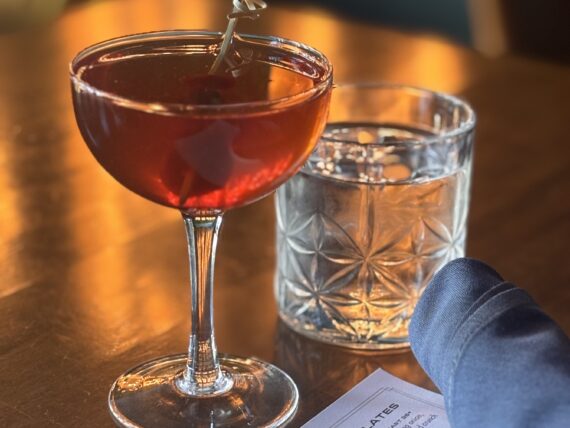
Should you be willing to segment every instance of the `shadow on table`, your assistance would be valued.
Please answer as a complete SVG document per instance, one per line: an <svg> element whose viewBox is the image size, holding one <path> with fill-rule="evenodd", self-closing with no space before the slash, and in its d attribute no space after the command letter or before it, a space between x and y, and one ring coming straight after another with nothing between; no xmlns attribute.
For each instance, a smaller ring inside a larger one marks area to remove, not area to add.
<svg viewBox="0 0 570 428"><path fill-rule="evenodd" d="M394 351L365 351L355 350L329 345L311 340L292 331L283 322L279 321L277 327L276 339L275 364L287 372L293 379L299 388L300 396L299 410L292 426L297 426L307 421L345 393L377 369L381 368L407 381L435 391L434 386L416 361L413 355L409 349Z"/></svg>

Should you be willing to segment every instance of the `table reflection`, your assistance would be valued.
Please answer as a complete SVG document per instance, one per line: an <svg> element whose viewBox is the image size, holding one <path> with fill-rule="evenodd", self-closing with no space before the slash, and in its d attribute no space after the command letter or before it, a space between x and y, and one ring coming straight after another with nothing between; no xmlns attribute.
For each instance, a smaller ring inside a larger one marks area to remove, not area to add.
<svg viewBox="0 0 570 428"><path fill-rule="evenodd" d="M361 351L329 345L312 340L298 334L289 329L283 322L279 321L277 327L276 335L275 364L286 371L293 379L299 388L300 396L300 408L297 419L300 424L318 413L377 369L381 368L394 375L407 381L431 390L436 389L419 365L409 349L389 352L383 351ZM313 399L309 400L302 399L309 396Z"/></svg>

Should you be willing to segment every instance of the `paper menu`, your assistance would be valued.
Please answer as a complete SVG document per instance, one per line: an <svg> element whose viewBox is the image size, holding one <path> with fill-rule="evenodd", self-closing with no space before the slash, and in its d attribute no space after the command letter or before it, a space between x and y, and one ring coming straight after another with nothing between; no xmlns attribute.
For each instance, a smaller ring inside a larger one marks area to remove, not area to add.
<svg viewBox="0 0 570 428"><path fill-rule="evenodd" d="M303 428L450 428L445 410L442 396L404 381L380 369L373 373L304 425Z"/></svg>

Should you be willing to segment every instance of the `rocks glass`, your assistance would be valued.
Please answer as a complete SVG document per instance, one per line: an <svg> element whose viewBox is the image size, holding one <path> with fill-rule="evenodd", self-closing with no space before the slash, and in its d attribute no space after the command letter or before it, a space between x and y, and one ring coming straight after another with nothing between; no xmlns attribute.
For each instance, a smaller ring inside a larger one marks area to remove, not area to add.
<svg viewBox="0 0 570 428"><path fill-rule="evenodd" d="M281 319L295 331L318 340L354 348L379 349L404 347L408 345L408 324L418 299L435 272L450 260L464 255L465 248L475 117L473 110L459 98L412 87L376 84L339 86L333 93L329 123L316 149L301 172L280 188L276 195L278 250L278 266L275 281L275 291Z"/></svg>

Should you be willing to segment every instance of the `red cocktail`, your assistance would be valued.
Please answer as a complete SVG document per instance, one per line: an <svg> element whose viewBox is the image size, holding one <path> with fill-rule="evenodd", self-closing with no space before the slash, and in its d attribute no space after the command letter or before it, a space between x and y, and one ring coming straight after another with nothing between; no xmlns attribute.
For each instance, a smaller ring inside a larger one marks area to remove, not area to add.
<svg viewBox="0 0 570 428"><path fill-rule="evenodd" d="M213 333L212 288L215 248L224 210L249 203L271 192L293 174L305 162L325 125L332 80L331 66L325 57L313 49L295 42L271 37L235 36L230 50L221 67L212 66L220 52L221 34L198 31L169 31L129 36L101 43L82 51L71 64L72 93L77 121L83 137L100 164L123 185L147 199L180 210L185 221L190 256L192 297L192 328L188 355L174 355L150 361L123 374L114 384L109 395L109 406L116 423L127 427L277 426L289 419L297 407L298 395L295 385L287 375L272 365L254 358L218 357Z"/></svg>
<svg viewBox="0 0 570 428"><path fill-rule="evenodd" d="M74 103L82 135L98 161L122 184L136 193L161 204L181 209L227 209L253 201L269 193L293 174L306 159L322 129L327 110L328 88L315 89L327 71L321 66L309 63L299 54L261 43L256 39L235 38L233 56L242 64L222 73L208 74L216 54L217 35L196 35L188 47L188 39L171 38L150 40L142 44L137 40L96 50L83 56L74 65L78 79L93 88L113 95L105 97L95 90L74 91Z"/></svg>

